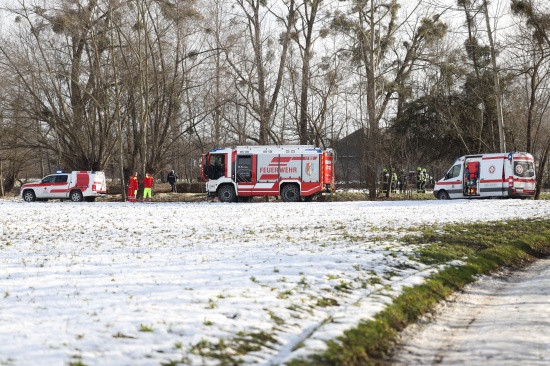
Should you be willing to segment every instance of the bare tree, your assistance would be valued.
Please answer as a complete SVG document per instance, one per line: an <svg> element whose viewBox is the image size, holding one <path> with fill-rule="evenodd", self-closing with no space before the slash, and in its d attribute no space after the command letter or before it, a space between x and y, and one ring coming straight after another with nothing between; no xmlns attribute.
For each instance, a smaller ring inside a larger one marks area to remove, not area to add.
<svg viewBox="0 0 550 366"><path fill-rule="evenodd" d="M368 148L365 158L369 178L367 185L371 199L376 199L376 174L377 167L380 162L380 153L382 146L381 122L397 90L397 86L401 85L404 78L408 77L415 63L419 60L426 45L444 36L446 29L446 25L440 21L438 15L422 18L418 26L407 40L401 41L405 48L402 53L397 55L391 52L392 46L400 36L400 31L411 19L406 17L402 20L398 19L400 5L397 0L385 1L372 0L363 2L354 2L348 13L339 12L335 14L334 27L348 36L351 42L350 47L353 61L363 69L363 77L365 87L367 131L365 144ZM420 1L414 7L414 12L419 7Z"/></svg>
<svg viewBox="0 0 550 366"><path fill-rule="evenodd" d="M102 105L105 87L101 82L101 62L105 52L105 44L101 42L94 42L94 35L99 36L104 32L104 21L105 15L98 6L97 1L90 1L85 5L67 0L55 2L59 8L44 9L22 0L19 7L10 10L17 16L18 26L10 41L0 45L0 52L4 57L2 67L18 76L18 83L26 94L24 109L29 119L36 122L38 139L27 143L51 152L58 156L58 168L99 170L103 168L109 159L113 149L112 120L105 115Z"/></svg>
<svg viewBox="0 0 550 366"><path fill-rule="evenodd" d="M259 125L257 134L248 137L259 144L267 144L271 141L278 142L277 137L272 128L272 123L282 85L288 51L296 15L296 9L295 0L290 0L285 14L281 14L271 10L269 4L261 0L236 0L243 15L247 40L246 44L250 44L252 57L247 59L247 55L241 52L240 56L245 58L233 58L237 53L227 54L228 59L236 76L238 89L248 111L258 121ZM282 24L282 30L278 38L264 34L263 29L269 25L265 18L269 13ZM280 43L280 50L275 46ZM272 64L278 64L272 69Z"/></svg>
<svg viewBox="0 0 550 366"><path fill-rule="evenodd" d="M537 46L539 58L544 54L548 54L550 47L550 9L547 2L532 0L511 0L512 12L526 20L526 25L533 30L532 37ZM550 128L547 127L547 133L536 150L538 150L539 162L538 168L540 173L544 172L550 156ZM546 97L542 102L539 108L541 108L539 115L540 121L546 120L546 124L548 127L548 107L550 102L550 98ZM538 84L538 80L540 76L540 65L535 72L533 67L531 81L531 94L534 98ZM543 183L544 174L537 175L537 190L535 198L539 198ZM532 124L532 120L528 119L528 129ZM534 118L531 113L530 118ZM538 103L535 100L533 104ZM530 113L532 111L530 105Z"/></svg>

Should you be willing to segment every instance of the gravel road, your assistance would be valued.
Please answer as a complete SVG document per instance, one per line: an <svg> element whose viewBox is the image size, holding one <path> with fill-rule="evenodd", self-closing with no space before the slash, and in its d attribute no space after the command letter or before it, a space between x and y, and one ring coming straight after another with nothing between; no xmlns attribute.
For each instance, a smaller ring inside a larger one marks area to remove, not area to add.
<svg viewBox="0 0 550 366"><path fill-rule="evenodd" d="M413 326L404 332L400 346L394 358L393 365L481 365L485 366L522 365L550 365L550 259L543 259L524 269L492 277L484 277L466 288L464 292L442 305L432 319Z"/></svg>

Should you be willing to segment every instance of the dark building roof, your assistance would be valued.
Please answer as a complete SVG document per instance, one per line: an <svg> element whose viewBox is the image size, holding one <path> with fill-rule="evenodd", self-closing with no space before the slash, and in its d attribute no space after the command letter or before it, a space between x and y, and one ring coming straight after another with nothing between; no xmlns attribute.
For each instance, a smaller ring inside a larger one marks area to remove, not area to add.
<svg viewBox="0 0 550 366"><path fill-rule="evenodd" d="M366 146L365 145L367 137L367 128L361 128L339 140L334 143L333 147L336 151L339 158L343 158L358 157L362 156Z"/></svg>

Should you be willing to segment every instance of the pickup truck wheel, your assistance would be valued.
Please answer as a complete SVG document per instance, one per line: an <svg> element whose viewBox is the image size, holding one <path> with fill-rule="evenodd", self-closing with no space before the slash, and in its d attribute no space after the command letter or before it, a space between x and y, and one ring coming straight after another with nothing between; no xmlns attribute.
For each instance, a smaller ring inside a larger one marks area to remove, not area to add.
<svg viewBox="0 0 550 366"><path fill-rule="evenodd" d="M301 199L300 195L299 188L296 184L288 184L284 186L283 187L281 191L281 197L284 202L299 202Z"/></svg>
<svg viewBox="0 0 550 366"><path fill-rule="evenodd" d="M450 199L449 194L444 190L442 190L438 192L437 197L440 200L448 200Z"/></svg>
<svg viewBox="0 0 550 366"><path fill-rule="evenodd" d="M71 201L74 202L82 202L83 200L83 196L81 192L82 191L77 190L73 190L72 192L71 190L70 197L69 195Z"/></svg>
<svg viewBox="0 0 550 366"><path fill-rule="evenodd" d="M219 188L218 195L218 199L222 202L228 203L233 202L235 202L237 198L235 190L233 186L229 185L223 185L223 186Z"/></svg>
<svg viewBox="0 0 550 366"><path fill-rule="evenodd" d="M23 193L23 200L26 202L32 202L36 200L36 196L33 190L25 190Z"/></svg>

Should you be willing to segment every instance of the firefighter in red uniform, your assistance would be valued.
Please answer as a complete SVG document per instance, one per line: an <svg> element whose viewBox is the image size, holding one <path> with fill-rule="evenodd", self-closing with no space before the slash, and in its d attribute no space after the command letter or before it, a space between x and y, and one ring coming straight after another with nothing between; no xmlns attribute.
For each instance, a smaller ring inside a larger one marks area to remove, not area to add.
<svg viewBox="0 0 550 366"><path fill-rule="evenodd" d="M149 202L152 202L152 192L153 182L153 178L148 172L142 182L144 184L143 201L144 203L147 197L149 198Z"/></svg>
<svg viewBox="0 0 550 366"><path fill-rule="evenodd" d="M128 201L132 202L136 202L136 196L139 185L137 176L137 172L133 172L135 173L129 178L128 189Z"/></svg>

